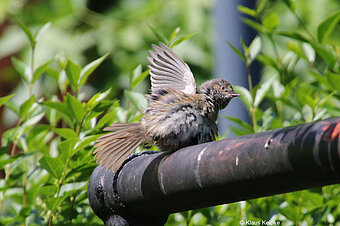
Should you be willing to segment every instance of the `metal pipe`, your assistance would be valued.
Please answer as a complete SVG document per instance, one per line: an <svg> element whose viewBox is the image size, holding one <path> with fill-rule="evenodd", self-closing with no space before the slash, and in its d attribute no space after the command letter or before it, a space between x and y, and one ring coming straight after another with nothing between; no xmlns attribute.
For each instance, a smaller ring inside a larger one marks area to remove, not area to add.
<svg viewBox="0 0 340 226"><path fill-rule="evenodd" d="M112 186L104 193L116 196L115 204L121 210L131 216L137 216L141 218L155 218L167 215L171 213L261 197L310 188L339 183L340 167L340 117L284 128L188 147L170 154L160 153L137 157L127 161L116 176L115 192L111 192ZM91 176L90 183L98 179L98 175ZM104 177L112 185L113 177ZM92 190L89 184L89 197L94 194ZM109 174L102 170L104 174Z"/></svg>

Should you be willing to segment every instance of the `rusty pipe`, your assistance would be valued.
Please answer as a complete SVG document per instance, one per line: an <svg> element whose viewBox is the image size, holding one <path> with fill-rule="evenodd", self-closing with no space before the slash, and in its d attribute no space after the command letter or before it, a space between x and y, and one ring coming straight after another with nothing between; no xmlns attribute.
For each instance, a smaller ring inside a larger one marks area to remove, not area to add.
<svg viewBox="0 0 340 226"><path fill-rule="evenodd" d="M114 205L108 204L112 210L116 206L121 211L129 215L144 218L155 218L167 215L171 213L221 204L267 196L310 188L339 183L340 167L340 146L339 142L340 130L340 117L299 125L228 139L187 147L170 154L160 153L134 158L124 164L116 176L116 180L113 190L104 192L116 196ZM108 183L112 183L114 176L106 178ZM95 183L96 178L91 177L90 182ZM105 175L108 172L102 170Z"/></svg>

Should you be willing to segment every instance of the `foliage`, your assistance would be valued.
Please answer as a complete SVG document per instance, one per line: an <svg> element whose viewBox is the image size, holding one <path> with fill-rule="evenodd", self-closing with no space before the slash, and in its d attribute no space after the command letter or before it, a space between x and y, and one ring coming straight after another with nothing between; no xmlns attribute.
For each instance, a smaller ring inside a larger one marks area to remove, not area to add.
<svg viewBox="0 0 340 226"><path fill-rule="evenodd" d="M192 36L194 31L199 29L209 33L209 8L213 5L204 0L193 2L186 0L165 1L141 0L136 8L136 1L92 1L52 0L28 2L15 0L0 2L0 107L0 133L1 137L0 166L0 225L47 225L51 224L66 225L74 224L85 225L102 225L102 221L95 215L89 206L87 195L87 184L92 171L97 165L93 159L92 150L94 142L104 127L115 121L120 122L135 122L141 118L140 108L145 107L146 101L143 95L149 87L148 72L145 68L147 51L157 40L158 35L165 37L162 41L174 47L182 41ZM190 49L197 57L189 60L199 77L211 68L212 58L208 47L210 35L189 42ZM184 53L183 57L188 58L189 54ZM112 97L119 97L120 102ZM181 29L176 27L181 24Z"/></svg>
<svg viewBox="0 0 340 226"><path fill-rule="evenodd" d="M147 103L146 98L140 93L133 90L148 74L148 70L142 71L141 65L137 66L130 76L130 89L124 90L124 96L129 102L127 109L122 109L118 100L111 100L111 89L94 95L88 100L81 101L79 92L86 82L89 76L110 54L104 55L82 67L70 59L62 60L53 58L36 68L34 64L35 48L38 43L38 39L50 24L44 26L34 34L22 22L20 26L30 41L32 56L30 66L16 57L12 57L13 66L29 88L28 98L20 106L10 100L13 95L9 95L1 98L0 103L13 111L19 119L17 126L6 131L1 138L1 150L0 160L6 175L2 183L0 201L1 218L0 223L6 225L21 222L30 225L40 225L43 221L49 225L56 223L62 224L81 223L85 225L92 224L100 224L101 222L90 209L87 198L87 185L91 173L97 165L94 161L92 153L94 141L100 136L103 127L115 122L137 122L141 116L141 109L145 108ZM60 96L54 95L47 98L35 98L32 90L36 82L43 73L55 80L58 85ZM174 46L187 39L193 35L178 37L180 29L176 27L166 44ZM10 149L9 154L5 151ZM53 63L57 63L54 68Z"/></svg>
<svg viewBox="0 0 340 226"><path fill-rule="evenodd" d="M340 13L339 9L319 20L314 32L311 32L305 21L300 16L304 8L298 5L299 1L284 1L276 3L260 0L257 9L251 9L239 5L239 10L248 16L242 20L259 33L248 47L241 39L242 50L237 49L233 44L227 43L242 60L248 70L248 89L244 87L234 87L237 92L241 93L241 98L243 103L249 111L251 125L236 118L226 117L239 126L231 129L238 135L243 135L323 119L340 115L340 56L339 52L340 46L339 30ZM246 220L251 221L248 225L262 224L262 220L269 222L277 222L284 225L331 225L340 222L340 214L338 204L340 189L339 184L316 189L312 189L224 205L201 210L195 210L184 213L180 216L172 215L168 223L187 225L204 225L219 222L219 225L238 225ZM263 64L263 72L260 83L253 86L252 82L251 65L256 60ZM296 23L296 27L284 23L288 13Z"/></svg>
<svg viewBox="0 0 340 226"><path fill-rule="evenodd" d="M57 67L50 66L57 60L52 58L38 67L34 66L35 47L39 42L39 38L49 25L43 26L35 35L22 22L20 26L30 41L32 56L30 65L12 56L13 65L23 80L29 87L29 94L26 101L19 105L9 99L12 95L1 98L6 106L14 112L19 119L15 127L6 131L1 138L2 150L0 159L6 175L1 184L1 198L0 202L1 216L0 224L7 225L22 222L31 225L40 225L44 222L51 224L55 222L65 223L78 222L91 222L99 224L100 220L92 214L91 210L87 203L87 195L86 190L90 172L96 167L92 154L92 144L97 137L102 126L117 119L117 112L119 108L119 102L107 99L111 90L94 95L90 100L81 102L77 95L79 88L84 85L89 75L108 55L101 57L82 67L69 59L63 62L58 62ZM46 98L37 98L31 93L35 83L43 73L51 76L59 86L59 91L63 96L53 96ZM95 125L95 117L106 112L99 122ZM63 89L69 84L72 89L70 93ZM121 110L122 115L127 111ZM9 156L6 152L10 149Z"/></svg>
<svg viewBox="0 0 340 226"><path fill-rule="evenodd" d="M0 181L0 225L14 225L22 223L26 225L56 224L61 225L102 225L102 221L92 212L87 199L87 184L91 173L97 164L93 160L93 144L105 126L113 122L137 122L141 116L140 110L147 104L143 94L146 89L148 70L144 70L141 64L146 56L142 54L156 38L173 47L187 39L191 49L182 53L192 55L190 65L199 75L198 81L211 65L210 51L207 51L208 36L200 39L191 38L198 29L206 31L207 25L201 18L207 5L199 1L203 8L198 15L192 12L193 7L188 7L189 1L178 1L180 11L184 11L182 18L174 16L167 7L178 9L169 1L167 5L154 1L144 1L140 8L134 9L134 1L125 1L119 11L109 10L100 15L88 10L77 1L64 0L60 3L49 1L43 3L54 9L55 4L64 4L56 10L43 15L35 12L41 8L28 7L18 15L20 31L13 29L8 37L0 40L1 53L16 50L22 45L21 33L29 40L29 45L20 56L12 56L11 61L16 72L29 89L23 103L16 102L14 93L0 97L0 105L11 111L17 119L15 127L6 130L1 137L0 165L6 175ZM251 125L236 118L227 118L239 125L232 130L237 134L242 135L307 122L339 115L340 104L339 29L340 13L336 11L319 19L315 28L304 19L308 13L299 1L284 1L277 3L261 0L255 10L240 6L238 10L249 17L243 21L259 32L257 36L248 47L241 39L242 50L238 50L231 43L227 43L244 62L248 72L249 87L235 87L248 110L252 121ZM195 210L170 215L167 225L238 225L242 219L278 221L286 225L305 224L332 224L340 221L340 212L338 206L340 189L338 185L325 187ZM99 78L100 86L93 81L95 87L105 91L86 96L87 81L103 68L115 68L115 72L103 70L107 73L115 75L111 78ZM260 84L253 85L251 67L255 60L263 64L263 73ZM176 22L170 19L175 17L185 24L183 31L176 27ZM0 10L11 12L10 1L5 1ZM54 55L57 48L63 48L66 53ZM296 23L290 26L283 22L288 18ZM123 105L113 97L122 94ZM155 25L169 23L164 30ZM26 23L40 26L36 28L27 28ZM98 55L97 59L88 59L86 55ZM73 35L68 32L73 29L79 31ZM11 39L18 41L13 45L9 45ZM54 37L57 33L62 45ZM48 44L41 38L48 36ZM44 95L38 93L42 86ZM138 21L148 20L146 25ZM79 43L80 37L88 36ZM160 12L164 13L164 17L158 17ZM192 43L199 42L200 48ZM150 33L143 33L146 27ZM75 15L73 8L79 9ZM188 13L194 18L188 19ZM140 43L144 37L146 43ZM0 13L0 21L4 20Z"/></svg>

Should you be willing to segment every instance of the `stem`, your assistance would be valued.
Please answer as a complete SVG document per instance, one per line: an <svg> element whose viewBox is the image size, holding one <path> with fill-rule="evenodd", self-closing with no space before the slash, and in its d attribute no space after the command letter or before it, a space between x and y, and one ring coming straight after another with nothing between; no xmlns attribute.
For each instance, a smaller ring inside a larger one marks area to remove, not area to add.
<svg viewBox="0 0 340 226"><path fill-rule="evenodd" d="M58 181L58 188L57 190L56 197L59 197L60 193L61 187L63 184L64 183L68 168L68 165L70 161L72 155L70 154L67 159L65 165L63 172L59 180ZM86 116L89 111L90 110L86 110L82 119L79 125L76 130L76 131L78 138L83 124L85 120ZM53 215L52 213L51 216L49 218L49 226L52 225ZM73 209L74 199L71 204L71 209ZM72 213L70 217L70 222L72 222ZM56 216L58 213L59 212L56 212ZM73 198L75 197L73 196L72 196Z"/></svg>
<svg viewBox="0 0 340 226"><path fill-rule="evenodd" d="M249 90L252 95L253 92L253 87L251 75L250 70L250 64L247 63L247 67L248 77L248 82Z"/></svg>
<svg viewBox="0 0 340 226"><path fill-rule="evenodd" d="M87 113L88 115L89 110L88 108L85 112L83 117L79 125L76 129L76 133L79 138L79 135L81 131L82 126L85 120Z"/></svg>
<svg viewBox="0 0 340 226"><path fill-rule="evenodd" d="M78 91L79 91L78 87L76 87L74 93L74 97L77 98L78 98Z"/></svg>
<svg viewBox="0 0 340 226"><path fill-rule="evenodd" d="M23 177L24 177L23 180L23 207L26 207L27 205L27 163L25 163L25 169ZM26 221L27 217L25 217L24 222L24 226L28 225L26 223Z"/></svg>
<svg viewBox="0 0 340 226"><path fill-rule="evenodd" d="M57 192L55 197L59 197L60 193L61 187L62 186L65 179L67 168L68 170L68 166L70 159L70 155L67 159L63 172L59 180L58 181L58 185ZM53 218L55 213L55 217L56 216L58 215L58 211L57 211L54 213L51 212L51 214L49 218L49 222L48 225L51 226L52 224Z"/></svg>
<svg viewBox="0 0 340 226"><path fill-rule="evenodd" d="M10 156L13 156L18 142L18 139L17 139L13 141L13 144L10 152Z"/></svg>
<svg viewBox="0 0 340 226"><path fill-rule="evenodd" d="M251 64L249 60L248 54L245 54L246 62L247 71L248 75L248 82L249 90L251 94L252 97L254 97L253 90L252 78L251 74L250 69ZM254 132L258 131L257 130L257 124L256 113L256 109L254 105L254 101L252 101L252 106L250 108L250 115Z"/></svg>
<svg viewBox="0 0 340 226"><path fill-rule="evenodd" d="M257 131L257 125L256 121L257 123L256 114L256 110L254 106L253 105L250 109L251 117L252 121L253 129L256 134Z"/></svg>
<svg viewBox="0 0 340 226"><path fill-rule="evenodd" d="M69 199L71 199L70 212L70 220L69 218L70 222L71 224L72 222L72 221L74 213L73 206L74 208L75 199L75 197L76 199L75 194L72 194L71 198Z"/></svg>
<svg viewBox="0 0 340 226"><path fill-rule="evenodd" d="M52 224L53 218L53 214L52 212L49 218L48 226L51 226Z"/></svg>
<svg viewBox="0 0 340 226"><path fill-rule="evenodd" d="M31 53L31 62L30 69L31 77L29 83L29 96L33 95L32 94L33 82L34 66L34 62L35 44L32 44Z"/></svg>

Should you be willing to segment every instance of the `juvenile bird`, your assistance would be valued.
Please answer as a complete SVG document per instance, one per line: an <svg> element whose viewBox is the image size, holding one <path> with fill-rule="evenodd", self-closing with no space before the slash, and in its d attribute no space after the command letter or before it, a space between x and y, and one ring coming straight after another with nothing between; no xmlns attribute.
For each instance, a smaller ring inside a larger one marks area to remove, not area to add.
<svg viewBox="0 0 340 226"><path fill-rule="evenodd" d="M218 131L216 123L218 111L226 107L231 99L241 95L234 92L230 83L223 79L214 79L203 83L199 88L199 92L197 92L195 80L191 71L187 64L182 61L168 46L160 42L159 45L152 45L153 51L149 51L149 57L148 57L151 80L151 94L147 96L149 103L148 107L144 111L144 115L141 120L141 123L114 123L103 130L108 131L114 131L98 138L95 151L97 162L103 166L116 172L127 157L140 145L144 142L150 143L155 142L160 151L165 151L172 152L188 146L207 142L214 141Z"/></svg>

